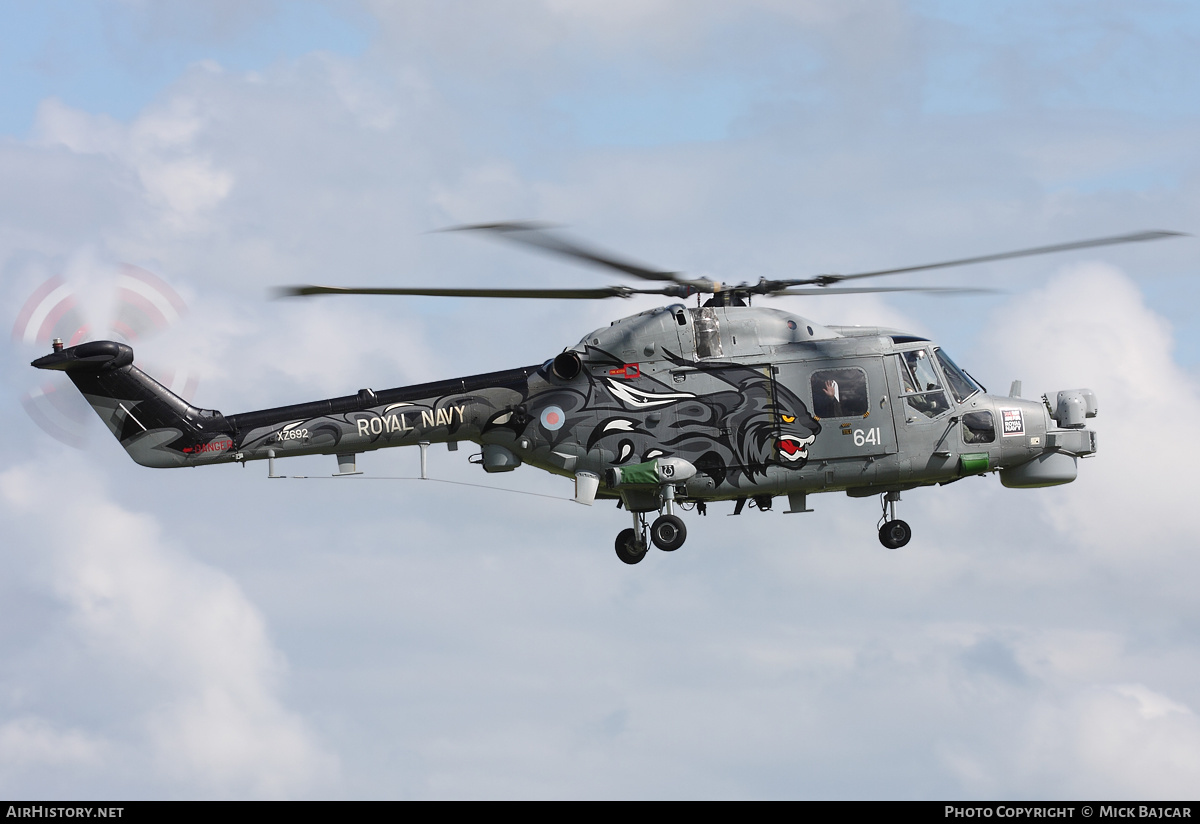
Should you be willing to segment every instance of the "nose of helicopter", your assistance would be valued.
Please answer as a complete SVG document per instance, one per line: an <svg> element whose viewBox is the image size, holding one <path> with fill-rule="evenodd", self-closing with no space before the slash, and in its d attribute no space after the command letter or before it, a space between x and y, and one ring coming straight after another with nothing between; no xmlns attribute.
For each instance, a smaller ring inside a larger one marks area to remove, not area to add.
<svg viewBox="0 0 1200 824"><path fill-rule="evenodd" d="M1048 427L1042 440L1040 453L1020 465L1002 469L1000 473L1002 485L1011 488L1035 488L1058 485L1071 482L1078 476L1078 459L1092 456L1098 451L1097 433L1085 427L1085 419L1098 416L1098 404L1095 394L1089 388L1061 391L1044 397L1043 402L1049 418L1061 428L1054 429ZM1056 404L1051 408L1050 397L1055 397Z"/></svg>

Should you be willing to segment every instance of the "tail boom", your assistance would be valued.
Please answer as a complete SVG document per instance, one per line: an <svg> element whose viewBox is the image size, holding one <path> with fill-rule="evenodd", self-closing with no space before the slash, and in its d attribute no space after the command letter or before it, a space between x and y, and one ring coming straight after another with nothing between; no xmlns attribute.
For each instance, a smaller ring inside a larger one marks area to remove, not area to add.
<svg viewBox="0 0 1200 824"><path fill-rule="evenodd" d="M354 454L387 447L451 441L480 441L487 424L502 410L521 403L534 367L380 391L365 389L354 395L226 416L214 410L202 410L181 399L133 365L133 350L125 344L97 340L58 351L32 362L36 368L64 371L133 459L143 466L164 468L234 462L311 454Z"/></svg>

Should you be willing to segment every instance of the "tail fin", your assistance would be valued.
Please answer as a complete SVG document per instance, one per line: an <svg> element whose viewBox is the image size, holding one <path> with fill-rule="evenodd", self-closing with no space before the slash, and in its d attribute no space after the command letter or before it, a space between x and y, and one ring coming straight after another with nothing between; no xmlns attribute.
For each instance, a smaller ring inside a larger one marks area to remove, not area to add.
<svg viewBox="0 0 1200 824"><path fill-rule="evenodd" d="M143 466L164 468L231 460L234 447L234 429L219 412L193 407L133 365L134 353L128 345L110 341L93 341L64 349L56 342L56 352L31 362L36 368L64 371L133 459Z"/></svg>

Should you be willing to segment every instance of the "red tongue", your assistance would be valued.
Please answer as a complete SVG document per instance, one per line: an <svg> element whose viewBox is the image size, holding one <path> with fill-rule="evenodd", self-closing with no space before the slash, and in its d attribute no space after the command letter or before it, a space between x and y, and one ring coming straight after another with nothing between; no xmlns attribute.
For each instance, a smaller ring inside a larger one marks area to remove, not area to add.
<svg viewBox="0 0 1200 824"><path fill-rule="evenodd" d="M781 449L789 455L795 454L800 449L792 440L780 440L779 443Z"/></svg>

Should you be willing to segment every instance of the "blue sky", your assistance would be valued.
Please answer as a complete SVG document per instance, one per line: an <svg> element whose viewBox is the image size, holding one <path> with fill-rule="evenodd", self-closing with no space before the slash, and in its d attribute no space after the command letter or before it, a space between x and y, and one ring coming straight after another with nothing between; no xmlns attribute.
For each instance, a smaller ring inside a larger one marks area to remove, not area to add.
<svg viewBox="0 0 1200 824"><path fill-rule="evenodd" d="M225 4L216 10L179 4L163 4L156 10L143 4L114 2L73 2L67 0L42 3L4 3L5 25L0 33L0 53L5 76L16 82L6 83L0 103L0 131L19 138L28 135L39 101L52 96L86 111L128 120L166 90L191 63L212 60L232 70L253 71L318 50L349 56L360 56L370 44L372 26L368 16L354 8L311 2Z"/></svg>
<svg viewBox="0 0 1200 824"><path fill-rule="evenodd" d="M1087 384L1099 394L1101 452L1069 487L1003 490L995 477L905 493L902 513L916 534L904 552L882 553L875 539L876 502L812 495L813 514L690 517L688 546L627 569L611 552L626 513L569 504L569 483L525 468L499 479L481 474L460 452L430 451L434 476L508 491L383 479L415 474L417 455L394 449L362 458L368 479L330 481L333 459L297 459L283 470L312 480L267 481L265 466L165 473L136 467L91 418L80 450L46 436L20 405L47 380L26 365L42 351L14 339L4 343L0 515L7 537L0 564L0 789L50 798L343 797L884 798L1191 797L1200 771L1200 692L1194 547L1185 426L1161 416L1198 400L1197 240L1183 239L917 275L905 284L992 286L998 294L953 300L885 295L781 303L822 322L896 326L932 336L994 392L1021 378L1027 396ZM121 263L146 268L178 290L189 310L169 330L136 342L139 364L196 384L196 402L228 413L540 362L615 318L655 305L650 299L565 307L554 302L269 301L270 289L286 283L578 286L611 283L611 275L434 229L482 220L546 219L638 260L729 281L858 271L1155 228L1195 233L1200 225L1198 14L1191 4L749 2L521 3L5 3L0 10L0 290L12 324L29 294L61 275L97 328L104 328Z"/></svg>

